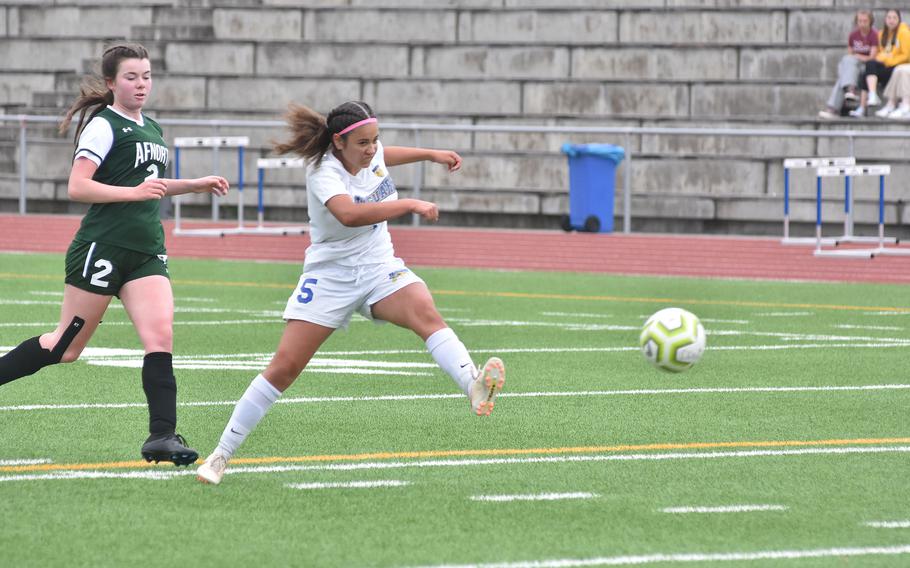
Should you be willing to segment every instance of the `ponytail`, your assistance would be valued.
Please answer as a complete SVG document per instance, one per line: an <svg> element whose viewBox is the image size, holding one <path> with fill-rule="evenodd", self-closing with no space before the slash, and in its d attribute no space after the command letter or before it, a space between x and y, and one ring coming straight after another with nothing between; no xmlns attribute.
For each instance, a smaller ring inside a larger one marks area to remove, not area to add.
<svg viewBox="0 0 910 568"><path fill-rule="evenodd" d="M340 133L343 138L348 135L342 131L363 119L376 118L369 105L363 102L350 101L338 106L326 117L304 105L291 104L285 117L292 135L289 140L274 144L274 150L279 154L294 153L314 163L315 167L319 165L323 156L332 146L333 136Z"/></svg>

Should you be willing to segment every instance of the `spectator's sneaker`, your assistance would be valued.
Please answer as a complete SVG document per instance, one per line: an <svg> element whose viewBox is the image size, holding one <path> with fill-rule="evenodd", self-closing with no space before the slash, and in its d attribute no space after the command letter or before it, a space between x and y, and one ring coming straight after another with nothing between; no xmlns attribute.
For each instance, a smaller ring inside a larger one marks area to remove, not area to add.
<svg viewBox="0 0 910 568"><path fill-rule="evenodd" d="M889 116L893 112L895 111L895 107L889 104L888 104L883 107L875 112L875 116L884 118Z"/></svg>
<svg viewBox="0 0 910 568"><path fill-rule="evenodd" d="M892 119L910 119L910 106L906 105L901 105L887 116Z"/></svg>
<svg viewBox="0 0 910 568"><path fill-rule="evenodd" d="M861 107L857 107L857 108L849 112L849 116L852 117L857 118L861 118L865 116L865 108Z"/></svg>
<svg viewBox="0 0 910 568"><path fill-rule="evenodd" d="M868 106L877 106L881 105L881 100L875 91L869 91L867 103Z"/></svg>
<svg viewBox="0 0 910 568"><path fill-rule="evenodd" d="M818 112L818 117L823 119L827 119L827 120L839 118L837 114L829 110L822 110Z"/></svg>
<svg viewBox="0 0 910 568"><path fill-rule="evenodd" d="M858 96L853 90L847 89L844 94L844 98L851 101L860 99L859 98Z"/></svg>
<svg viewBox="0 0 910 568"><path fill-rule="evenodd" d="M171 462L178 466L194 463L198 458L198 453L194 450L188 447L184 438L180 434L171 433L162 435L150 436L143 445L141 451L142 457L148 462L154 461L156 463L163 461Z"/></svg>
<svg viewBox="0 0 910 568"><path fill-rule="evenodd" d="M498 357L491 357L479 371L469 388L469 397L472 411L479 416L490 415L493 409L496 397L503 387L505 379L505 371L503 362Z"/></svg>
<svg viewBox="0 0 910 568"><path fill-rule="evenodd" d="M221 482L227 466L228 458L216 450L206 459L204 463L197 468L196 476L199 481L204 483L216 485Z"/></svg>

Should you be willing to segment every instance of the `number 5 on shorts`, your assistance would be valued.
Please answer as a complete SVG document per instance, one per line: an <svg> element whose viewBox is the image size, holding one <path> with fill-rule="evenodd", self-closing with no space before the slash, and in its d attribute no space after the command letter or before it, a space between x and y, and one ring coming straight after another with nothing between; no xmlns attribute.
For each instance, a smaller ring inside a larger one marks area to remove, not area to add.
<svg viewBox="0 0 910 568"><path fill-rule="evenodd" d="M301 303L306 304L313 300L314 294L314 290L307 285L315 286L317 284L318 280L314 278L306 278L300 287L301 294L297 294L297 301Z"/></svg>

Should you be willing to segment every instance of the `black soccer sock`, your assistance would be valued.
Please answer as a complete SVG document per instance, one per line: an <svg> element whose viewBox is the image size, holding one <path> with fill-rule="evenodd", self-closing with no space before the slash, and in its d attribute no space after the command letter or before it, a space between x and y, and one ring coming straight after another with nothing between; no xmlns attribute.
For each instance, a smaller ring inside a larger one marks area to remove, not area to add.
<svg viewBox="0 0 910 568"><path fill-rule="evenodd" d="M46 350L40 344L37 336L25 341L2 357L0 357L0 386L19 378L33 374L44 367L59 363L62 357L62 352Z"/></svg>
<svg viewBox="0 0 910 568"><path fill-rule="evenodd" d="M152 436L171 434L175 432L176 422L176 400L177 388L172 365L172 354L164 352L155 352L145 355L142 372L143 389L146 395L149 411L149 431Z"/></svg>

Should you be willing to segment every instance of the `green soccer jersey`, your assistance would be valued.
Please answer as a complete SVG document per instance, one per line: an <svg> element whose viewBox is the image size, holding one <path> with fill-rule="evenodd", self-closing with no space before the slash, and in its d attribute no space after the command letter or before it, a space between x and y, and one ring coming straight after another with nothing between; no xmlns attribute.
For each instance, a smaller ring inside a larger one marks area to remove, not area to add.
<svg viewBox="0 0 910 568"><path fill-rule="evenodd" d="M87 152L102 160L93 177L95 181L112 186L135 187L147 179L162 177L168 164L169 152L162 135L162 130L157 122L143 115L143 125L121 115L108 107L98 113L93 120L102 119L108 123L113 135L113 140L107 155L98 155L96 138L87 136L84 130L77 146L76 153ZM105 243L148 254L161 254L165 252L164 233L159 214L159 200L151 199L144 201L138 201L92 204L82 222L76 238L84 241Z"/></svg>

